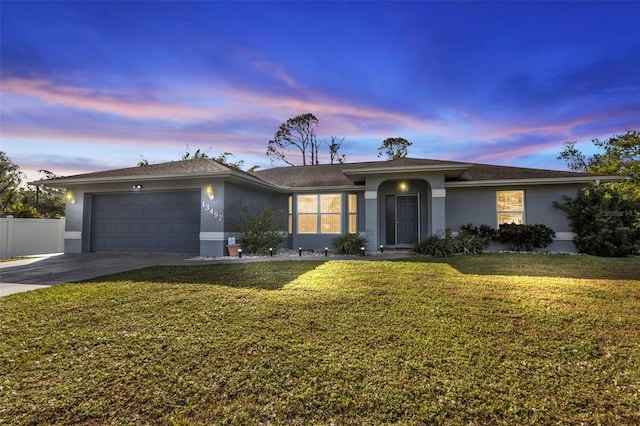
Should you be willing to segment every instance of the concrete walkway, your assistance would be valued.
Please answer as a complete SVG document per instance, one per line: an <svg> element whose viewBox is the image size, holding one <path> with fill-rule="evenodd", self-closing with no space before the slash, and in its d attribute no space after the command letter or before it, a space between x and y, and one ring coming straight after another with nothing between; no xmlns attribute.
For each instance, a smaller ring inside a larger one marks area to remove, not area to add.
<svg viewBox="0 0 640 426"><path fill-rule="evenodd" d="M221 263L246 263L262 261L295 260L337 260L348 259L385 260L406 257L408 253L398 252L386 252L365 257L353 256L301 256L247 257L241 259L235 258L200 258L182 254L140 253L101 253L61 254L38 256L22 260L4 262L0 262L0 297L15 293L37 289L67 282L75 282L149 266L162 265L195 265Z"/></svg>

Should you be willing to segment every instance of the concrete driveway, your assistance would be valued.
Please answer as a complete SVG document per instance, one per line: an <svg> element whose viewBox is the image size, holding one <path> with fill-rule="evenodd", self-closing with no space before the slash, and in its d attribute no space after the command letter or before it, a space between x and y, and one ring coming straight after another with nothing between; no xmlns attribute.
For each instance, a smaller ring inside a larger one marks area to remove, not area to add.
<svg viewBox="0 0 640 426"><path fill-rule="evenodd" d="M94 253L85 253L83 254L62 254L46 256L39 256L23 260L7 262L0 262L0 297L15 293L49 286L66 282L76 282L101 276L154 265L182 265L195 263L187 260L194 257L182 254L154 254Z"/></svg>

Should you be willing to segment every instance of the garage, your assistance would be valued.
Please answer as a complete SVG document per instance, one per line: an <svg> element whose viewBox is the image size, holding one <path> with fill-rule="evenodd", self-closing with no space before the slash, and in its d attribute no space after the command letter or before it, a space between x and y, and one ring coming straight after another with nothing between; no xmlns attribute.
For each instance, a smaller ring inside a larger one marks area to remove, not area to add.
<svg viewBox="0 0 640 426"><path fill-rule="evenodd" d="M117 193L109 194L94 194L91 198L91 222L90 251L123 252L154 252L198 254L200 249L199 235L200 231L200 190L185 190L186 191Z"/></svg>

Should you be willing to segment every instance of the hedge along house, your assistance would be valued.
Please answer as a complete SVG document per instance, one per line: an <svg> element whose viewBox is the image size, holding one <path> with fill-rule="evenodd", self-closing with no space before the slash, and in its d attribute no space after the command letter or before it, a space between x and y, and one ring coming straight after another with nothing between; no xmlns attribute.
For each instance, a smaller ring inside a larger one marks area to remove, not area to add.
<svg viewBox="0 0 640 426"><path fill-rule="evenodd" d="M336 236L347 233L359 233L367 236L367 251L375 251L381 246L388 248L408 248L427 235L444 233L447 228L456 229L465 223L486 224L496 227L501 223L543 223L556 231L556 239L549 250L574 251L569 224L564 212L553 207L554 201L561 202L564 195L574 197L582 186L592 182L618 180L611 176L596 176L582 173L409 158L386 161L274 168L249 174L226 166L210 159L202 158L78 175L46 181L47 185L67 188L67 214L65 238L65 253L76 253L98 251L131 252L177 252L205 256L224 256L227 237L239 235L234 227L241 203L250 207L267 206L288 217L287 246L320 249L327 247Z"/></svg>

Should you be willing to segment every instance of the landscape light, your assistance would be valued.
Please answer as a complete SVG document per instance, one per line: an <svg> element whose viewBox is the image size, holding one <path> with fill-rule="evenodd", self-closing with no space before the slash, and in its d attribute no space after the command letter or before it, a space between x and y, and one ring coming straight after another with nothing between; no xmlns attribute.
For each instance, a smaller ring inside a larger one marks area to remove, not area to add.
<svg viewBox="0 0 640 426"><path fill-rule="evenodd" d="M242 258L242 249L238 249L238 252L239 258Z"/></svg>
<svg viewBox="0 0 640 426"><path fill-rule="evenodd" d="M365 256L365 247L361 247L361 250L362 256Z"/></svg>

